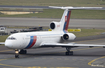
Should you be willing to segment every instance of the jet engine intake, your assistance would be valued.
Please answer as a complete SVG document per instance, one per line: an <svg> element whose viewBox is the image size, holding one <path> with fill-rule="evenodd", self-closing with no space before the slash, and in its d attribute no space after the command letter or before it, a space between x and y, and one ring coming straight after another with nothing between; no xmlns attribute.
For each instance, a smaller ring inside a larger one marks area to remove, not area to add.
<svg viewBox="0 0 105 68"><path fill-rule="evenodd" d="M67 33L63 35L63 39L66 40L73 40L77 37L72 33Z"/></svg>
<svg viewBox="0 0 105 68"><path fill-rule="evenodd" d="M50 22L50 29L53 30L59 27L60 27L60 26L59 22L54 22L54 20L51 24Z"/></svg>

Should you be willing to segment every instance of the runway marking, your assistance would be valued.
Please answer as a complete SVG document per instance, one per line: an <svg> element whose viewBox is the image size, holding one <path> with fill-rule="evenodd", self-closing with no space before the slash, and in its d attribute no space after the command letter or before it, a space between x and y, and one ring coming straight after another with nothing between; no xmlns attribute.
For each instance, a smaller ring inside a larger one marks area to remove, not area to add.
<svg viewBox="0 0 105 68"><path fill-rule="evenodd" d="M44 67L36 66L30 67L18 66L5 64L0 63L0 65L5 66L12 67L25 68L79 68L77 67ZM7 60L9 59L0 59L0 61Z"/></svg>
<svg viewBox="0 0 105 68"><path fill-rule="evenodd" d="M57 68L78 68L76 67L54 67Z"/></svg>
<svg viewBox="0 0 105 68"><path fill-rule="evenodd" d="M104 65L101 65L97 64L98 65L91 64L97 60L104 58L105 58L105 56L102 57L98 58L97 58L89 62L88 65L98 67L105 67ZM76 41L79 42L92 41L101 40L105 39L105 38L101 38L103 39L98 39L90 40L80 41ZM94 47L97 48L102 48L100 47ZM81 50L85 50L85 49L78 49ZM88 47L86 50L88 49L89 49ZM91 49L95 49L93 48L91 48ZM77 50L72 50L75 51Z"/></svg>
<svg viewBox="0 0 105 68"><path fill-rule="evenodd" d="M12 51L14 50L3 50L1 51L0 52L2 52Z"/></svg>
<svg viewBox="0 0 105 68"><path fill-rule="evenodd" d="M77 67L25 67L28 68L79 68Z"/></svg>
<svg viewBox="0 0 105 68"><path fill-rule="evenodd" d="M1 64L0 62L0 65L5 66L13 67L17 67L20 68L21 67L22 68L22 66L17 66L13 65ZM8 59L0 59L0 61L6 60Z"/></svg>
<svg viewBox="0 0 105 68"><path fill-rule="evenodd" d="M0 61L6 60L8 59L0 59Z"/></svg>
<svg viewBox="0 0 105 68"><path fill-rule="evenodd" d="M105 58L105 56L101 57L100 57L93 60L88 63L88 65L92 66L101 67L105 67L104 65L96 64L98 65L91 64L94 62L100 59Z"/></svg>
<svg viewBox="0 0 105 68"><path fill-rule="evenodd" d="M21 66L17 66L13 65L1 64L0 62L0 65L5 66L13 67L24 68Z"/></svg>

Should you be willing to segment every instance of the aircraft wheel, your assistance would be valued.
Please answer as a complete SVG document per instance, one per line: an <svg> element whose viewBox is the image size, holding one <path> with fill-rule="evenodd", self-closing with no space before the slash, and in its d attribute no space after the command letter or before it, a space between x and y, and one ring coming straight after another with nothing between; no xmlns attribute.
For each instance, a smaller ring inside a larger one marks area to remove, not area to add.
<svg viewBox="0 0 105 68"><path fill-rule="evenodd" d="M15 54L15 58L19 58L19 55L17 54Z"/></svg>
<svg viewBox="0 0 105 68"><path fill-rule="evenodd" d="M19 54L27 54L27 51L22 49L23 50L20 50Z"/></svg>
<svg viewBox="0 0 105 68"><path fill-rule="evenodd" d="M64 53L67 55L69 55L69 52Z"/></svg>
<svg viewBox="0 0 105 68"><path fill-rule="evenodd" d="M70 47L66 47L67 52L64 54L69 55L73 55L73 51L70 51L71 48Z"/></svg>
<svg viewBox="0 0 105 68"><path fill-rule="evenodd" d="M73 55L73 51L71 51L69 52L64 53L67 55Z"/></svg>
<svg viewBox="0 0 105 68"><path fill-rule="evenodd" d="M69 51L71 52L68 54L73 55L73 51Z"/></svg>

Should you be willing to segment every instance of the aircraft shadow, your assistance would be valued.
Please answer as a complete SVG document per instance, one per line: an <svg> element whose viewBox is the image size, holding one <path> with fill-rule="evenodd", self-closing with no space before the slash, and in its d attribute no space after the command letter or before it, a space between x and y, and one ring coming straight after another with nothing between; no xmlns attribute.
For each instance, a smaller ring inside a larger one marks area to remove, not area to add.
<svg viewBox="0 0 105 68"><path fill-rule="evenodd" d="M75 53L75 51L73 55L65 55L65 52L41 52L39 53L30 53L24 54L20 54L20 56L25 58L32 57L39 57L52 56L65 56L70 57L68 56L73 57L100 57L105 56L105 54L100 54L94 53L96 54L92 53L86 53L88 54L80 53ZM15 55L15 53L13 52L0 52L0 54L7 55Z"/></svg>
<svg viewBox="0 0 105 68"><path fill-rule="evenodd" d="M55 53L51 52L49 53L33 53L21 54L19 55L26 56L31 56L29 57L34 56L34 57L37 56L35 57L40 56L69 56L74 57L79 56L77 57L81 56L79 57L85 57L83 56L88 57L96 57L105 56L105 55L101 54L102 55L98 54L81 54L77 53L79 54L69 55L65 55L65 53L59 53L53 52ZM0 54L9 55L15 55L15 53L4 52L0 52Z"/></svg>

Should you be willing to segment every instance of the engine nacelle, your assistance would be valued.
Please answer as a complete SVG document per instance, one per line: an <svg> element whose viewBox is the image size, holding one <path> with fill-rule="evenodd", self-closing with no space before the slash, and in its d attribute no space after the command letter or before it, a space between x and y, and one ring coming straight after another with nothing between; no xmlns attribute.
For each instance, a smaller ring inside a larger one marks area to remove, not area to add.
<svg viewBox="0 0 105 68"><path fill-rule="evenodd" d="M54 20L51 24L50 22L50 29L54 30L60 27L60 23L58 22L54 22Z"/></svg>
<svg viewBox="0 0 105 68"><path fill-rule="evenodd" d="M73 40L77 37L72 33L67 33L63 35L63 39L66 40Z"/></svg>

